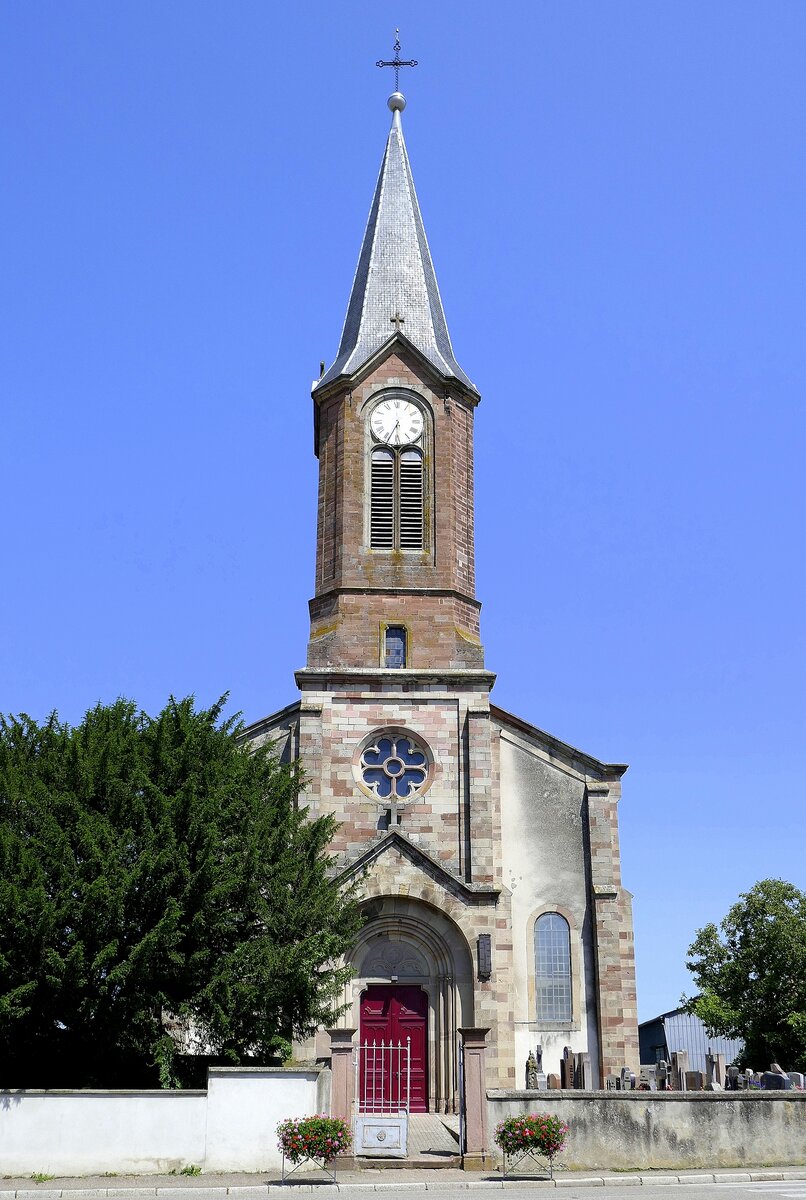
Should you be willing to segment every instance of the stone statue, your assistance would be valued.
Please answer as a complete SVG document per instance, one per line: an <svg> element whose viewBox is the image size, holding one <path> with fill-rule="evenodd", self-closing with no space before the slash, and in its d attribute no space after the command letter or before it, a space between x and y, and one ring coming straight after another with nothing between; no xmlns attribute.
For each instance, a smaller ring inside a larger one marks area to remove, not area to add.
<svg viewBox="0 0 806 1200"><path fill-rule="evenodd" d="M529 1055L526 1062L526 1090L536 1090L538 1086L538 1063L533 1053L530 1051Z"/></svg>

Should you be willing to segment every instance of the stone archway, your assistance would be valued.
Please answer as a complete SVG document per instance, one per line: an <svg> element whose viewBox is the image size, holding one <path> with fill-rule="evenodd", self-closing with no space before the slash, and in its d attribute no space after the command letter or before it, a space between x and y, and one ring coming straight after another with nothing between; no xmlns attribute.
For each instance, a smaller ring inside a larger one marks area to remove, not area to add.
<svg viewBox="0 0 806 1200"><path fill-rule="evenodd" d="M465 938L454 922L443 913L422 901L406 897L388 896L369 899L364 906L369 917L348 959L355 975L345 998L350 1007L345 1019L352 1026L359 1028L361 996L368 986L375 984L396 984L421 987L428 997L428 1047L429 1111L448 1113L458 1111L458 1085L457 1052L459 1026L473 1026L473 969L471 953Z"/></svg>

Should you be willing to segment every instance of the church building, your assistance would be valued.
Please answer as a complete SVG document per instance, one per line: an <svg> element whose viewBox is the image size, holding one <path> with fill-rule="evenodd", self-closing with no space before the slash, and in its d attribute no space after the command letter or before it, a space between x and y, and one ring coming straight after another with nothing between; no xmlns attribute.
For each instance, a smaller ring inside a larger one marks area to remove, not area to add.
<svg viewBox="0 0 806 1200"><path fill-rule="evenodd" d="M411 1111L450 1113L457 1109L459 1028L487 1029L487 1087L523 1088L526 1057L541 1045L544 1072L559 1072L564 1048L589 1057L586 1085L601 1088L608 1075L639 1066L631 898L621 885L617 815L624 765L604 763L494 705L490 697L496 677L485 664L474 575L473 428L480 395L454 355L402 133L404 97L397 90L389 99L392 121L354 278L337 357L313 387L315 451L319 461L316 571L306 666L295 674L300 699L248 728L250 739L276 741L287 759L298 759L309 782L304 798L313 816L331 812L340 824L332 848L342 878L360 877L367 920L350 955L353 978L342 1023L361 1039L411 1037Z"/></svg>

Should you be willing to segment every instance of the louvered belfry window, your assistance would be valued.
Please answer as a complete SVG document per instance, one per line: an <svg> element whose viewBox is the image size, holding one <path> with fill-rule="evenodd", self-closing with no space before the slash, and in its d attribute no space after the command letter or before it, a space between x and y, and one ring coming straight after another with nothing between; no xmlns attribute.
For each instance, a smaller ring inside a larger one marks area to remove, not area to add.
<svg viewBox="0 0 806 1200"><path fill-rule="evenodd" d="M392 450L379 448L372 451L371 466L371 547L381 549L393 549L395 545L395 492L396 456Z"/></svg>
<svg viewBox="0 0 806 1200"><path fill-rule="evenodd" d="M423 455L419 448L409 446L404 448L376 447L371 451L370 476L370 545L373 549L423 550L424 546L424 484Z"/></svg>
<svg viewBox="0 0 806 1200"><path fill-rule="evenodd" d="M421 452L416 449L407 449L400 453L398 462L399 476L399 541L401 549L423 549L423 465Z"/></svg>

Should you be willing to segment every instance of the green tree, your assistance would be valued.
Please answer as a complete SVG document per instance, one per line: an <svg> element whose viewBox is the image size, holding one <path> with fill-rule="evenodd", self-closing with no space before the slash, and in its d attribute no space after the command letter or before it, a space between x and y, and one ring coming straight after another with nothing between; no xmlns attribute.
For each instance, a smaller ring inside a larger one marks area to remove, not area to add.
<svg viewBox="0 0 806 1200"><path fill-rule="evenodd" d="M296 769L280 763L272 748L244 744L236 718L222 719L225 696L209 709L196 711L192 698L171 701L154 720L125 700L92 709L76 728L60 723L55 713L42 725L25 716L0 718L0 1061L4 1086L166 1086L190 1079L191 1059L168 1031L171 1020L209 1059L225 1062L265 1061L337 1014L347 972L335 965L361 926L355 893L341 890L330 878L327 848L336 827L330 817L311 818L297 803L300 781Z"/></svg>
<svg viewBox="0 0 806 1200"><path fill-rule="evenodd" d="M685 1003L688 1010L699 1015L711 1035L743 1038L745 1043L744 1063L757 1069L766 1069L771 1061L778 1060L786 1070L806 1070L806 894L783 880L771 879L760 881L732 906L719 927L711 922L698 931L689 951L687 964L701 993Z"/></svg>

